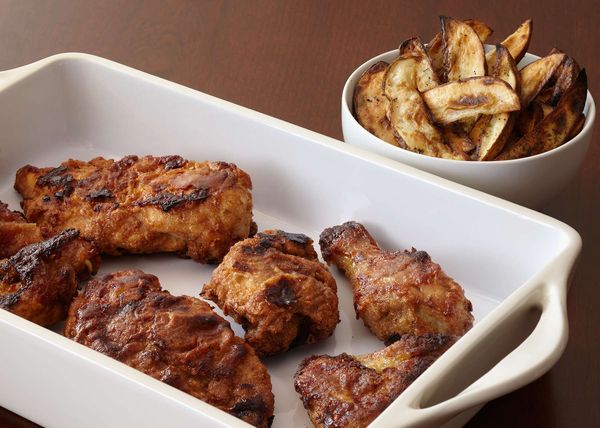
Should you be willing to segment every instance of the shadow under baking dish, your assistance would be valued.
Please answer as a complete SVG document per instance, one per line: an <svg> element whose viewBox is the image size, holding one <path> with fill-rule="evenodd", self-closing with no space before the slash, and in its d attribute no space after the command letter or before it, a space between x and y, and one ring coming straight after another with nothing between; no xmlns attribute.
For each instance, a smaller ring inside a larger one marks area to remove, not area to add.
<svg viewBox="0 0 600 428"><path fill-rule="evenodd" d="M157 78L94 57L72 54L46 59L15 74L0 74L0 198L16 210L20 198L12 188L15 172L21 165L54 166L69 158L118 157L130 154L177 155L196 160L221 160L235 163L250 174L253 182L254 211L259 230L275 228L304 233L316 240L322 229L352 219L363 223L386 249L416 248L425 251L465 288L467 297L472 301L476 322L480 322L525 282L556 259L568 244L568 236L540 215L347 146L339 142ZM82 415L94 413L96 399L106 406L116 405L113 414L99 414L94 426L113 426L118 416L121 423L150 423L184 408L171 405L183 400L168 386L155 394L171 399L162 409L160 400L146 406L146 396L118 392L102 395L93 385L68 376L76 368L60 365L64 354L58 352L38 357L55 368L49 373L43 364L13 365L9 372L0 366L0 404L44 425L70 426L77 420L65 418L66 404ZM384 348L354 315L350 284L333 268L338 286L341 321L332 337L319 344L301 347L265 361L272 378L276 404L274 427L310 426L310 421L293 386L292 376L302 358L315 354L364 353ZM99 275L120 269L139 268L158 277L163 287L172 293L198 296L203 284L208 281L213 267L167 255L105 258ZM462 389L523 338L507 323L477 349L486 354L480 367L466 367L458 361L445 389L440 389L424 401L428 405ZM225 426L233 421L223 422L213 415L204 417L205 409L194 401L184 403L196 422ZM131 377L129 372L116 373L107 369L104 378ZM491 346L507 333L514 334L502 346ZM87 361L97 369L105 360ZM32 402L44 402L44 408L32 408ZM231 322L237 335L244 335L240 327ZM79 346L71 347L70 354L80 353ZM118 408L123 401L129 403L127 409ZM5 357L19 360L8 351Z"/></svg>

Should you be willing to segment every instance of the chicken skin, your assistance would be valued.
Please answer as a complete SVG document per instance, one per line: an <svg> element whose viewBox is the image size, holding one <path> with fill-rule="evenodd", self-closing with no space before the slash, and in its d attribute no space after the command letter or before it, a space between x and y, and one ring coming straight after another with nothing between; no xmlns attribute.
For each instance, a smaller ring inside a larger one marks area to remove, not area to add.
<svg viewBox="0 0 600 428"><path fill-rule="evenodd" d="M78 282L96 272L100 263L100 257L93 244L79 237L79 231L68 229L47 240L25 246L9 258L0 261L0 308L7 310L42 326L48 326L65 319L70 304L76 293ZM0 236L3 231L0 226Z"/></svg>
<svg viewBox="0 0 600 428"><path fill-rule="evenodd" d="M43 236L36 224L27 222L21 213L9 210L6 204L0 202L0 260L12 256L22 248L30 244L43 240Z"/></svg>
<svg viewBox="0 0 600 428"><path fill-rule="evenodd" d="M345 353L334 357L325 355L309 357L302 362L294 378L296 391L299 393L313 423L317 428L366 427L448 348L455 342L456 337L435 334L422 336L405 335L399 340L380 351L360 356L352 356Z"/></svg>
<svg viewBox="0 0 600 428"><path fill-rule="evenodd" d="M253 425L263 428L268 427L273 416L274 404L270 377L265 366L260 361L251 347L235 336L228 322L216 314L205 301L187 296L175 296L161 289L158 278L138 270L118 272L90 281L71 305L64 331L65 336L128 365L225 411Z"/></svg>
<svg viewBox="0 0 600 428"><path fill-rule="evenodd" d="M451 278L445 274L439 265L431 261L430 255L423 251L385 251L379 248L364 226L355 222L348 222L325 230L320 235L320 245L323 256L326 261L334 264L343 271L353 286L355 313L377 337L389 344L406 334L420 335L431 333L461 336L473 326L472 304L465 296L462 287Z"/></svg>
<svg viewBox="0 0 600 428"><path fill-rule="evenodd" d="M200 162L188 161L178 156L152 157L128 156L118 161L99 157L88 162L69 160L54 168L37 168L29 165L18 169L14 188L23 196L22 206L27 220L35 223L50 234L55 234L66 228L77 228L83 237L91 239L102 253L113 255L133 253L175 252L200 262L220 261L234 243L249 236L253 224L252 213L251 180L249 176L234 165L222 162Z"/></svg>
<svg viewBox="0 0 600 428"><path fill-rule="evenodd" d="M304 235L288 233L278 230L269 230L235 244L213 274L210 282L204 286L201 295L215 302L227 315L231 315L246 331L245 340L262 356L278 354L286 351L291 347L307 343L314 343L331 336L339 320L337 287L334 279L325 265L319 262L310 238Z"/></svg>

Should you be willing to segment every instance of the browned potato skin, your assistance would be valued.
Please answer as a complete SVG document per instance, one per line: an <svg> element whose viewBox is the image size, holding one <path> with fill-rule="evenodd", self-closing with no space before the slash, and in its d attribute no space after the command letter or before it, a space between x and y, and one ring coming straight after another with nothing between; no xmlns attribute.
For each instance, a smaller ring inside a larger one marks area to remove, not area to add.
<svg viewBox="0 0 600 428"><path fill-rule="evenodd" d="M79 231L68 229L47 240L25 246L9 258L0 261L0 307L42 326L49 326L65 319L70 304L76 293L78 281L86 278L97 271L100 263L100 257L93 244L79 238Z"/></svg>
<svg viewBox="0 0 600 428"><path fill-rule="evenodd" d="M441 77L443 73L443 52L442 33L440 32L434 36L430 42L425 45L426 50L431 60L434 71ZM485 23L481 21L470 19L468 19L463 21L463 22L471 27L477 34L482 44L486 42L487 39L494 31Z"/></svg>
<svg viewBox="0 0 600 428"><path fill-rule="evenodd" d="M481 114L494 114L520 110L519 98L516 93L507 83L500 79L487 76L469 78L461 81L445 83L423 93L423 99L429 108L436 122L444 125Z"/></svg>
<svg viewBox="0 0 600 428"><path fill-rule="evenodd" d="M444 141L442 133L433 122L430 113L421 96L421 92L434 88L439 84L439 78L433 70L428 56L422 44L418 38L411 38L402 43L399 49L402 54L388 68L384 77L384 92L390 101L387 114L389 120L395 132L404 143L406 149L430 156L454 159L466 159L465 154L457 147L458 136L447 145Z"/></svg>
<svg viewBox="0 0 600 428"><path fill-rule="evenodd" d="M505 150L498 156L498 160L516 159L542 153L557 147L567 141L572 130L580 121L580 117L584 107L587 95L587 78L585 69L583 69L572 86L561 99L555 109L542 120L527 134L513 144L509 144Z"/></svg>
<svg viewBox="0 0 600 428"><path fill-rule="evenodd" d="M528 19L519 26L514 32L501 42L501 44L508 49L516 64L521 60L527 51L531 39L533 28L533 23L531 19ZM488 69L491 69L495 63L496 59L495 60L496 53L494 48L486 53L486 60Z"/></svg>
<svg viewBox="0 0 600 428"><path fill-rule="evenodd" d="M273 417L274 403L270 376L252 348L234 334L228 322L216 314L207 302L188 296L175 296L161 289L158 278L138 270L113 273L89 282L71 305L64 331L65 336L94 350L102 353L189 394L260 428L268 428Z"/></svg>
<svg viewBox="0 0 600 428"><path fill-rule="evenodd" d="M579 74L580 68L576 61L570 57L566 57L562 64L558 68L556 71L557 77L552 94L548 102L549 105L556 106L561 98L572 85Z"/></svg>
<svg viewBox="0 0 600 428"><path fill-rule="evenodd" d="M384 410L447 349L456 341L456 337L433 334L421 336L406 335L396 342L380 351L360 356L352 356L345 353L334 357L325 355L309 357L302 362L294 377L295 388L300 395L314 425L318 428L366 427Z"/></svg>
<svg viewBox="0 0 600 428"><path fill-rule="evenodd" d="M32 223L27 223L23 215L17 212L9 210L6 204L0 202L0 260L11 256L24 247L30 244L43 240L42 234L36 224Z"/></svg>
<svg viewBox="0 0 600 428"><path fill-rule="evenodd" d="M535 127L544 117L544 113L540 103L534 102L520 112L517 118L516 129L522 136L532 131Z"/></svg>
<svg viewBox="0 0 600 428"><path fill-rule="evenodd" d="M520 96L522 108L526 108L530 104L551 78L556 70L566 57L563 53L555 53L539 59L529 64L520 71L521 79L521 85Z"/></svg>
<svg viewBox="0 0 600 428"><path fill-rule="evenodd" d="M485 75L485 57L483 45L474 30L468 25L460 21L448 17L440 16L442 31L443 53L443 73L442 80L445 82L452 82Z"/></svg>
<svg viewBox="0 0 600 428"><path fill-rule="evenodd" d="M394 99L393 83L398 84L402 84L411 88L416 88L419 92L423 92L436 86L440 83L438 76L433 70L431 62L419 38L415 37L404 41L399 47L400 55L388 68L384 77L384 91L389 100ZM407 70L400 74L398 78L393 79L394 67L399 64Z"/></svg>
<svg viewBox="0 0 600 428"><path fill-rule="evenodd" d="M152 157L128 156L120 160L97 158L88 161L68 160L56 168L38 168L28 165L19 169L16 175L15 188L23 197L22 206L28 221L37 223L46 234L55 234L66 228L77 228L83 237L91 239L104 254L175 252L200 262L220 261L233 244L249 235L252 224L252 202L250 177L235 165L222 162L200 162L188 161L178 156Z"/></svg>
<svg viewBox="0 0 600 428"><path fill-rule="evenodd" d="M225 314L233 317L246 331L245 340L262 356L273 355L287 351L290 347L317 342L331 336L339 320L336 282L326 266L319 262L310 238L301 234L292 234L276 230L262 232L234 245L202 290L202 296L215 302Z"/></svg>
<svg viewBox="0 0 600 428"><path fill-rule="evenodd" d="M383 82L385 73L389 65L388 63L382 61L375 64L365 71L355 86L353 98L353 108L355 116L360 125L375 136L388 143L397 146L402 146L399 137L395 133L386 115L389 105L389 101L383 91Z"/></svg>
<svg viewBox="0 0 600 428"><path fill-rule="evenodd" d="M326 229L320 235L320 244L323 257L328 263L332 263L342 270L353 286L355 308L357 315L378 338L388 343L393 341L405 334L422 335L426 333L437 333L460 336L471 328L473 321L471 302L465 298L463 290L458 283L446 275L438 264L432 262L428 254L423 251L382 251L363 225L355 222L348 222L341 225Z"/></svg>
<svg viewBox="0 0 600 428"><path fill-rule="evenodd" d="M388 114L390 121L395 131L402 139L405 143L407 148L412 151L430 156L453 159L457 156L449 146L444 143L442 133L434 123L429 110L425 104L420 94L416 89L407 87L401 85L395 89L397 93L397 97L391 101Z"/></svg>
<svg viewBox="0 0 600 428"><path fill-rule="evenodd" d="M493 160L502 150L506 144L512 132L517 118L518 112L512 112L508 113L501 113L494 115L484 115L480 117L472 129L469 135L475 146L474 159L482 161ZM492 71L494 76L503 80L507 83L518 93L520 88L520 74L512 57L506 48L499 44L496 48L496 63Z"/></svg>
<svg viewBox="0 0 600 428"><path fill-rule="evenodd" d="M446 141L456 155L455 159L468 160L469 158L468 153L472 152L475 147L469 135L456 124L449 124L443 128L443 134Z"/></svg>
<svg viewBox="0 0 600 428"><path fill-rule="evenodd" d="M426 55L422 56L410 53L405 53L391 63L386 72L383 79L384 95L391 101L398 96L398 87L402 86L422 92L437 86L439 83L438 79L431 67L429 60Z"/></svg>

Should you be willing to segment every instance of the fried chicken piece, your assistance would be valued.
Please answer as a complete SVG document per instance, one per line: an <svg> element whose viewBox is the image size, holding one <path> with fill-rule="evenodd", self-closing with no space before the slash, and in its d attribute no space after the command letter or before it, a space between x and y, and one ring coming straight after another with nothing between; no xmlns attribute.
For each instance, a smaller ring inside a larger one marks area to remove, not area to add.
<svg viewBox="0 0 600 428"><path fill-rule="evenodd" d="M405 335L399 340L380 351L360 356L352 356L345 353L334 357L325 355L309 357L302 362L294 377L296 390L300 395L313 423L317 427L365 427L370 423L382 412L421 374L444 352L455 342L456 337L434 334L422 336Z"/></svg>
<svg viewBox="0 0 600 428"><path fill-rule="evenodd" d="M19 169L16 175L15 189L24 197L22 205L27 219L36 223L49 233L54 234L66 228L77 228L84 237L94 241L101 252L105 254L175 252L201 262L212 262L220 260L234 243L249 236L252 223L251 181L249 176L234 165L222 162L200 162L188 161L178 156L152 157L129 156L117 161L99 157L87 162L72 160L66 161L56 168L37 168L29 165Z"/></svg>
<svg viewBox="0 0 600 428"><path fill-rule="evenodd" d="M465 297L462 287L451 278L445 274L439 265L432 262L430 256L424 251L385 251L380 249L365 227L356 222L349 222L324 230L320 237L320 246L324 259L329 263L333 263L343 271L352 284L354 292L354 302L357 318L362 318L366 326L380 339L389 344L405 334L422 335L428 333L438 333L461 336L473 326L472 303Z"/></svg>
<svg viewBox="0 0 600 428"><path fill-rule="evenodd" d="M65 336L128 365L225 411L257 427L268 427L274 411L274 402L269 374L251 347L235 336L228 322L216 314L207 303L199 299L186 296L175 296L161 289L158 278L138 270L118 272L90 281L71 305L64 331Z"/></svg>
<svg viewBox="0 0 600 428"><path fill-rule="evenodd" d="M215 302L227 315L231 315L246 331L245 340L262 356L271 355L287 351L291 347L307 343L314 343L331 336L339 320L337 287L334 279L325 265L319 262L310 238L304 235L288 233L278 230L268 230L234 245L223 261L213 273L211 281L203 287L202 296Z"/></svg>
<svg viewBox="0 0 600 428"><path fill-rule="evenodd" d="M68 229L47 240L25 246L10 258L0 261L0 308L7 310L42 326L48 326L65 319L68 308L77 291L77 282L96 272L100 263L100 257L92 243L80 238L78 230Z"/></svg>
<svg viewBox="0 0 600 428"><path fill-rule="evenodd" d="M43 240L42 234L36 224L32 223L27 223L23 215L18 212L9 210L6 204L0 202L0 260L11 256L27 245Z"/></svg>

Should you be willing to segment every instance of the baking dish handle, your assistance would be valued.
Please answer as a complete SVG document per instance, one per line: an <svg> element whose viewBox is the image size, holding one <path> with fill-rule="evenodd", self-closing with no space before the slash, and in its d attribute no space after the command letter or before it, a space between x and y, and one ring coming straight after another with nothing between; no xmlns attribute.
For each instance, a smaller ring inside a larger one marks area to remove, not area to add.
<svg viewBox="0 0 600 428"><path fill-rule="evenodd" d="M447 351L449 359L458 363L434 365L414 383L420 382L421 387L409 388L373 422L373 427L430 427L443 425L457 415L480 406L487 402L525 385L543 375L559 358L566 345L568 334L568 323L566 313L566 301L567 277L561 282L535 288L524 296L511 296L512 303L503 314L497 314L504 319L501 324L510 326L518 318L537 311L539 320L529 335L511 352L494 365L489 370L481 372L477 380L456 394L449 395L447 391L450 384L455 383L459 364L463 369L480 363L480 359L490 350L485 347L492 347L498 324L481 325L484 341L471 341L465 346ZM514 332L505 330L499 335L514 335ZM486 342L486 334L492 342Z"/></svg>

